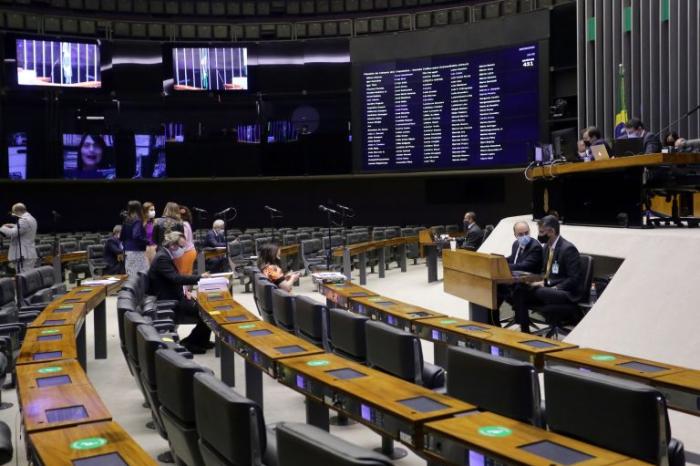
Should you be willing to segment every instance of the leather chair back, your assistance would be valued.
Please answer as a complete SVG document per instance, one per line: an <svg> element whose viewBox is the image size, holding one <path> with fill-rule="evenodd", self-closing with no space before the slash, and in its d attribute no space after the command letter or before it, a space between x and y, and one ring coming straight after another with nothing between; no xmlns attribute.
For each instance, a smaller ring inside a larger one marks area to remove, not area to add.
<svg viewBox="0 0 700 466"><path fill-rule="evenodd" d="M415 335L381 322L369 321L365 324L367 350L367 365L400 378L419 385L423 383L422 377L423 363L422 352L419 340Z"/></svg>
<svg viewBox="0 0 700 466"><path fill-rule="evenodd" d="M272 289L271 299L272 311L275 325L289 332L294 332L294 317L295 299L293 295L279 288Z"/></svg>
<svg viewBox="0 0 700 466"><path fill-rule="evenodd" d="M296 335L301 338L315 345L319 346L323 346L323 335L324 321L327 317L328 309L323 305L306 296L300 295L295 297L294 314L294 326Z"/></svg>
<svg viewBox="0 0 700 466"><path fill-rule="evenodd" d="M355 314L343 309L332 308L328 310L328 328L325 337L326 340L325 345L330 348L332 352L355 361L364 363L366 359L367 350L365 325L369 318L361 315Z"/></svg>

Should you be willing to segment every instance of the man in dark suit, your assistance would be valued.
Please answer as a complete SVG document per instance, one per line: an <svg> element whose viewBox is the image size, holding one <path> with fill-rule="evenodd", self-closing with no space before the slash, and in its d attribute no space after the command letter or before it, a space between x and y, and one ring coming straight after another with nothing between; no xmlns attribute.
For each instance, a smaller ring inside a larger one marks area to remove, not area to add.
<svg viewBox="0 0 700 466"><path fill-rule="evenodd" d="M602 134L597 127L592 126L583 130L582 135L582 140L585 147L585 151L583 155L584 160L586 157L589 161L594 159L594 157L591 149L593 146L604 145L606 148L609 154L612 153L611 147L606 140L602 138Z"/></svg>
<svg viewBox="0 0 700 466"><path fill-rule="evenodd" d="M477 251L483 240L483 232L476 222L476 214L470 211L464 214L464 224L465 240L462 246L462 248L473 251Z"/></svg>
<svg viewBox="0 0 700 466"><path fill-rule="evenodd" d="M179 274L172 259L183 256L186 239L182 233L174 231L167 234L161 247L155 256L148 271L149 285L148 294L155 295L158 300L173 300L179 302L174 310L179 321L183 315L193 316L197 318L197 324L188 337L183 339L179 342L193 354L203 354L214 345L209 341L210 335L209 329L200 319L195 302L186 298L183 291L183 286L196 284L200 279L199 275L184 276ZM201 277L205 277L210 274L205 273Z"/></svg>
<svg viewBox="0 0 700 466"><path fill-rule="evenodd" d="M106 265L102 273L106 275L121 274L125 274L124 263L124 251L122 243L119 239L122 228L120 224L113 227L113 235L104 243L103 258Z"/></svg>
<svg viewBox="0 0 700 466"><path fill-rule="evenodd" d="M207 232L205 247L214 249L217 248L227 247L226 239L224 235L224 221L219 219L213 221L212 230ZM224 272L226 268L227 262L226 256L219 256L206 260L206 269L214 273Z"/></svg>
<svg viewBox="0 0 700 466"><path fill-rule="evenodd" d="M659 137L657 134L648 132L643 123L639 118L631 118L625 125L627 139L639 138L643 138L643 153L649 154L650 153L661 153L661 142Z"/></svg>
<svg viewBox="0 0 700 466"><path fill-rule="evenodd" d="M506 258L511 272L526 272L536 274L540 273L542 268L543 254L542 248L539 242L530 236L530 230L528 222L516 222L513 227L514 233L516 239L512 246L511 255ZM499 309L504 300L512 304L512 298L514 293L520 285L499 285L497 291ZM500 325L500 313L498 309L491 312L492 325Z"/></svg>
<svg viewBox="0 0 700 466"><path fill-rule="evenodd" d="M529 317L528 310L531 305L574 303L580 298L583 292L583 279L580 261L580 253L574 245L560 236L560 223L554 216L546 216L541 220L538 241L544 244L543 269L544 280L533 284L516 298L515 312L517 321L520 325L523 332L529 333Z"/></svg>

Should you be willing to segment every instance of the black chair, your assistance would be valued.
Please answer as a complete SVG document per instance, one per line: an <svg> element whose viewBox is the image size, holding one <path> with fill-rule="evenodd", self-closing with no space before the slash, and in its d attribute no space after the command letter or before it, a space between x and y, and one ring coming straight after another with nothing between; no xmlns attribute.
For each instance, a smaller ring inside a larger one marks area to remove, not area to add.
<svg viewBox="0 0 700 466"><path fill-rule="evenodd" d="M334 353L351 360L362 363L366 362L367 349L365 324L370 319L366 316L355 314L343 309L331 308L328 311L328 325L323 328L324 332L324 347Z"/></svg>
<svg viewBox="0 0 700 466"><path fill-rule="evenodd" d="M8 425L4 422L0 422L0 464L7 464L12 460L14 453L12 442L12 434L10 429Z"/></svg>
<svg viewBox="0 0 700 466"><path fill-rule="evenodd" d="M434 226L431 226L430 229L431 230L434 237L438 237L443 234L446 234L446 229L444 225L438 225Z"/></svg>
<svg viewBox="0 0 700 466"><path fill-rule="evenodd" d="M17 322L19 319L19 309L17 305L15 293L15 281L11 278L2 278L0 281L0 324L11 323Z"/></svg>
<svg viewBox="0 0 700 466"><path fill-rule="evenodd" d="M53 293L50 287L44 288L42 277L39 269L33 269L28 271L22 272L16 275L16 282L19 301L21 308L30 307L34 307L38 309L43 309L53 298Z"/></svg>
<svg viewBox="0 0 700 466"><path fill-rule="evenodd" d="M268 244L272 242L272 238L269 236L265 235L258 237L256 234L256 237L254 241L255 247L255 255L259 256L260 255L260 251L263 245Z"/></svg>
<svg viewBox="0 0 700 466"><path fill-rule="evenodd" d="M232 466L237 465L258 465L277 466L278 459L274 426L266 429L262 409L256 403L242 396L211 374L197 373L194 377L193 389L196 425L202 457L206 465Z"/></svg>
<svg viewBox="0 0 700 466"><path fill-rule="evenodd" d="M445 229L446 234L453 236L457 236L457 235L460 231L460 227L457 225L447 225L446 224Z"/></svg>
<svg viewBox="0 0 700 466"><path fill-rule="evenodd" d="M551 367L545 369L544 377L547 423L550 430L586 442L650 463L661 465L680 466L686 464L683 443L672 438L665 398L657 389L646 385L600 374L582 372L573 368Z"/></svg>
<svg viewBox="0 0 700 466"><path fill-rule="evenodd" d="M314 426L306 424L290 423L282 423L277 426L277 435L279 462L279 466L330 466L388 466L393 464L387 457L370 450L359 447Z"/></svg>
<svg viewBox="0 0 700 466"><path fill-rule="evenodd" d="M286 291L279 288L273 288L271 296L271 301L274 324L290 333L294 333L294 319L295 297Z"/></svg>
<svg viewBox="0 0 700 466"><path fill-rule="evenodd" d="M104 247L99 244L92 244L87 247L88 266L90 271L90 276L98 276L103 275L103 272L106 267L106 264L104 258Z"/></svg>
<svg viewBox="0 0 700 466"><path fill-rule="evenodd" d="M330 350L324 344L324 333L323 329L327 326L328 314L328 310L326 306L306 296L300 295L295 297L294 312L294 319L293 317L295 335L317 346L322 347L328 351Z"/></svg>
<svg viewBox="0 0 700 466"><path fill-rule="evenodd" d="M449 346L447 356L447 394L479 407L479 408L540 427L544 427L538 375L532 364L503 357L496 357L484 352L469 349Z"/></svg>
<svg viewBox="0 0 700 466"><path fill-rule="evenodd" d="M265 322L274 323L274 318L272 304L272 291L278 287L269 281L261 274L257 274L254 279L254 300L258 309L258 312Z"/></svg>
<svg viewBox="0 0 700 466"><path fill-rule="evenodd" d="M63 282L56 283L55 278L54 268L51 266L43 266L35 269L41 277L42 287L45 289L51 289L51 297L52 299L67 292L66 284Z"/></svg>
<svg viewBox="0 0 700 466"><path fill-rule="evenodd" d="M406 245L406 255L408 259L412 259L415 265L420 255L420 246L417 241ZM409 227L400 229L400 233L402 237L410 237L418 235L418 229L414 228L407 228Z"/></svg>
<svg viewBox="0 0 700 466"><path fill-rule="evenodd" d="M302 240L300 244L300 252L303 264L307 274L312 273L318 270L326 270L326 259L323 248L321 239L309 239L307 240Z"/></svg>
<svg viewBox="0 0 700 466"><path fill-rule="evenodd" d="M374 368L391 374L408 381L432 389L437 389L443 387L445 382L445 374L443 368L423 361L422 350L420 341L416 335L388 325L381 322L369 321L365 323L367 350L367 365Z"/></svg>
<svg viewBox="0 0 700 466"><path fill-rule="evenodd" d="M156 386L160 403L160 415L166 431L171 451L177 463L183 463L188 466L205 466L200 452L196 427L193 390L194 373L210 372L185 355L166 349L159 349L155 355Z"/></svg>
<svg viewBox="0 0 700 466"><path fill-rule="evenodd" d="M570 331L567 326L575 326L583 317L588 309L588 304L590 300L590 293L593 277L593 258L588 255L580 255L581 270L583 271L583 289L582 293L575 302L560 304L551 304L539 306L534 306L531 310L544 316L547 327L537 331L536 334L552 338L569 335Z"/></svg>

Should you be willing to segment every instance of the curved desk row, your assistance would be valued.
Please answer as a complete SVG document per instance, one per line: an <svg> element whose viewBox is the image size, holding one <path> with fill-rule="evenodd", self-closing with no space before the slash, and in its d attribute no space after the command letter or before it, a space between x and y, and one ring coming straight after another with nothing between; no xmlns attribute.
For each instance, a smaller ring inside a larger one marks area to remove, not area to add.
<svg viewBox="0 0 700 466"><path fill-rule="evenodd" d="M106 357L106 333L100 328L104 315L98 317L98 312L103 313L108 292L115 290L115 284L77 288L53 301L28 328L17 361L17 389L24 433L26 433L28 454L39 465L74 466L103 464L118 465L153 465L157 464L129 435L120 425L113 421L110 413L87 377L85 370L86 359L84 322L87 312L95 311L96 357Z"/></svg>
<svg viewBox="0 0 700 466"><path fill-rule="evenodd" d="M381 279L385 277L386 262L385 248L393 247L397 247L400 267L402 272L407 272L407 266L406 245L418 242L418 236L406 236L351 244L333 248L332 253L334 257L342 258L342 267L343 273L349 281L351 275L352 257L358 256L359 263L360 281L361 284L366 284L367 272L367 253L373 251L377 251L378 259L378 275Z"/></svg>
<svg viewBox="0 0 700 466"><path fill-rule="evenodd" d="M460 456L455 453L459 449L481 455L485 459L515 464L550 465L553 458L521 449L534 442L544 442L557 448L568 448L585 456L581 465L610 465L636 461L621 455L490 413L480 413L473 405L414 384L327 352L271 324L261 321L235 301L228 292L200 293L198 298L200 313L217 337L221 346L222 373L231 371L224 366L233 366L233 359L224 359L224 350L244 357L246 372L246 397L263 403L261 376L263 372L306 397L307 422L328 430L329 409L340 412L372 429L384 438L401 442L429 461L464 466L467 456ZM470 422L485 433L477 436L466 436L462 422ZM503 426L498 435L492 435L495 421ZM236 380L228 380L232 387Z"/></svg>

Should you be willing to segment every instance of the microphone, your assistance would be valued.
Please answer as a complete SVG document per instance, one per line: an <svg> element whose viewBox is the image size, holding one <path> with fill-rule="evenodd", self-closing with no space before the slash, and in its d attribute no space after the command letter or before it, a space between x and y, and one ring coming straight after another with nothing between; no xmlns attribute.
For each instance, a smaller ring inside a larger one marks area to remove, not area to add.
<svg viewBox="0 0 700 466"><path fill-rule="evenodd" d="M196 207L193 206L192 209L193 211L201 213L208 213L208 211L204 209Z"/></svg>
<svg viewBox="0 0 700 466"><path fill-rule="evenodd" d="M264 208L266 210L273 213L281 214L282 212L277 209L274 208L267 205L265 205Z"/></svg>
<svg viewBox="0 0 700 466"><path fill-rule="evenodd" d="M338 215L338 212L323 205L319 205L318 208L320 211L324 212Z"/></svg>
<svg viewBox="0 0 700 466"><path fill-rule="evenodd" d="M353 210L352 208L342 205L338 203L336 203L335 206L340 209L344 210L348 212L352 212Z"/></svg>
<svg viewBox="0 0 700 466"><path fill-rule="evenodd" d="M234 210L234 208L233 207L229 207L215 214L217 216L222 216L226 214L232 210Z"/></svg>
<svg viewBox="0 0 700 466"><path fill-rule="evenodd" d="M687 118L694 113L700 110L700 103L680 117L674 121L669 124L658 132L654 133L655 137L660 138L662 134L681 121Z"/></svg>

